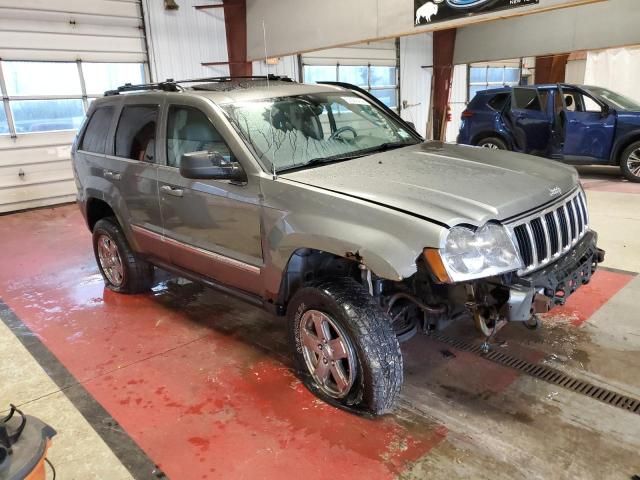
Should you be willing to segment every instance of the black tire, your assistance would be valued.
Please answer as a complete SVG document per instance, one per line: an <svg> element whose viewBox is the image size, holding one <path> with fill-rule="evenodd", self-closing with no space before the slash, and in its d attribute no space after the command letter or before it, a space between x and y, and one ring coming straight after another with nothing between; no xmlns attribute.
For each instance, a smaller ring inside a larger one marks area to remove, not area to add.
<svg viewBox="0 0 640 480"><path fill-rule="evenodd" d="M622 154L620 162L620 166L623 174L626 179L632 182L636 183L640 183L640 171L635 169L640 167L640 163L635 163L634 166L637 167L632 169L632 167L628 164L635 161L631 158L633 154L633 156L640 159L640 141L638 141L633 143L626 148Z"/></svg>
<svg viewBox="0 0 640 480"><path fill-rule="evenodd" d="M508 150L508 146L502 139L495 137L487 137L483 138L476 142L476 145L482 147L487 148L491 148L501 150Z"/></svg>
<svg viewBox="0 0 640 480"><path fill-rule="evenodd" d="M114 217L108 217L100 220L95 224L93 231L93 245L95 258L107 288L119 293L133 294L145 292L149 290L153 284L154 269L152 265L138 257L131 249L117 221ZM110 279L100 259L98 243L103 237L107 237L115 246L122 268L121 275L122 279L120 282Z"/></svg>
<svg viewBox="0 0 640 480"><path fill-rule="evenodd" d="M295 293L287 308L289 341L292 347L297 372L308 389L323 400L335 406L360 413L379 415L386 413L391 409L400 390L403 380L403 363L399 343L392 328L390 319L363 287L352 278L338 278L331 280L314 282L304 286ZM303 315L310 310L325 314L336 324L352 346L355 357L354 379L346 394L338 398L326 393L313 377L305 359L301 337L301 326L304 322Z"/></svg>

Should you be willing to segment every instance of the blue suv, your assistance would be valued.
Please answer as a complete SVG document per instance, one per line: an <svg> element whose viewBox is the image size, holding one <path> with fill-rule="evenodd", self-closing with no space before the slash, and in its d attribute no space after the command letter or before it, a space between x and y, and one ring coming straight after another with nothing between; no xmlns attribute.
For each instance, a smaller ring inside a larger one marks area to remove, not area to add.
<svg viewBox="0 0 640 480"><path fill-rule="evenodd" d="M634 101L604 88L563 84L550 84L522 87L506 87L478 92L462 115L462 123L457 143L496 149L506 149L546 157L573 164L619 165L625 177L632 182L640 182L640 105Z"/></svg>

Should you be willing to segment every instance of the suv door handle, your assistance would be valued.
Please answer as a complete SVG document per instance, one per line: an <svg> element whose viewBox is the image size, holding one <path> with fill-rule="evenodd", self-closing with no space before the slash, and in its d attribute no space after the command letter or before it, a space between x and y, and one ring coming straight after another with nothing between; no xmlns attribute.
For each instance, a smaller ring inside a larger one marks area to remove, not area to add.
<svg viewBox="0 0 640 480"><path fill-rule="evenodd" d="M112 171L106 170L104 170L103 173L104 173L104 177L110 179L117 181L121 179L121 174Z"/></svg>
<svg viewBox="0 0 640 480"><path fill-rule="evenodd" d="M184 193L185 192L181 189L172 187L173 186L167 185L163 185L160 190L169 195L171 195L177 197L183 197Z"/></svg>

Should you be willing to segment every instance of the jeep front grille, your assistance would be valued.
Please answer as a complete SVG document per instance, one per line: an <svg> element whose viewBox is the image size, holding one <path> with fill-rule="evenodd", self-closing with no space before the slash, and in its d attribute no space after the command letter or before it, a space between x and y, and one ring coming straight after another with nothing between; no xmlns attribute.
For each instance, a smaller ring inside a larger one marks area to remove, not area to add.
<svg viewBox="0 0 640 480"><path fill-rule="evenodd" d="M521 275L526 274L554 261L568 251L581 239L588 229L588 214L586 206L586 199L583 191L579 189L561 202L512 223L508 227L517 243L524 266L518 273Z"/></svg>

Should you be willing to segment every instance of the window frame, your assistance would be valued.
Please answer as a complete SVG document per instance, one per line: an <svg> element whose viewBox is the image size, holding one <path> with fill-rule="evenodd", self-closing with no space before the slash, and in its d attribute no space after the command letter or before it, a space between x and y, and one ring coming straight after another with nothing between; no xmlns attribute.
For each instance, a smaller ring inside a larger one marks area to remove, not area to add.
<svg viewBox="0 0 640 480"><path fill-rule="evenodd" d="M88 93L86 88L85 77L82 66L83 60L67 61L60 61L22 60L18 59L6 60L0 59L0 94L2 98L2 105L7 119L8 129L8 134L0 134L0 138L6 135L14 139L19 135L42 134L49 134L59 132L80 132L82 128L56 129L27 132L17 132L16 123L11 106L12 102L38 100L42 101L55 100L82 100L83 114L85 117L90 110L89 98L97 99L101 97ZM43 64L58 64L60 63L71 64L75 63L81 91L77 94L49 95L9 95L3 69L4 64L13 62L29 62ZM148 71L143 62L83 62L86 63L96 63L117 64L132 63L137 65L141 65L142 81L146 83L148 75Z"/></svg>
<svg viewBox="0 0 640 480"><path fill-rule="evenodd" d="M522 72L522 61L519 67L503 65L493 65L489 64L481 66L468 65L467 78L467 103L471 101L476 94L471 95L472 89L480 87L476 92L480 91L493 89L503 87L514 87L521 86ZM472 81L471 78L471 73L472 69L485 69L484 82ZM502 81L489 81L489 69L502 69ZM505 81L505 74L507 69L512 69L519 70L518 81Z"/></svg>
<svg viewBox="0 0 640 480"><path fill-rule="evenodd" d="M335 81L341 82L345 81L340 79L340 67L346 68L359 67L365 67L367 70L367 84L359 87L375 96L373 91L395 90L395 106L387 106L396 113L400 113L400 98L399 65L386 65L370 64L372 63L353 65L355 64L341 64L338 62L335 64L302 64L302 70L303 82L307 81L305 77L305 67L335 67ZM392 68L395 70L395 85L382 85L372 86L371 82L372 74L372 69L377 67Z"/></svg>
<svg viewBox="0 0 640 480"><path fill-rule="evenodd" d="M155 165L161 165L158 151L159 153L159 135L163 131L159 130L162 122L162 102L154 101L144 102L137 98L132 98L133 102L126 102L122 103L117 113L117 121L113 127L113 132L110 144L110 153L106 154L116 159L133 162L150 166ZM132 107L155 107L157 110L157 114L154 141L154 161L150 162L142 160L138 160L127 157L118 156L116 153L117 131L125 109Z"/></svg>
<svg viewBox="0 0 640 480"><path fill-rule="evenodd" d="M162 165L165 167L174 169L179 171L179 167L168 164L169 138L169 125L171 109L174 108L179 108L195 110L203 115L208 121L212 127L220 137L227 148L230 154L232 161L237 162L244 169L244 167L229 144L227 140L221 132L216 126L215 123L209 115L202 109L196 106L183 103L176 103L170 102L166 104L165 110L166 112L163 119L164 143L163 147L164 149L164 156Z"/></svg>

